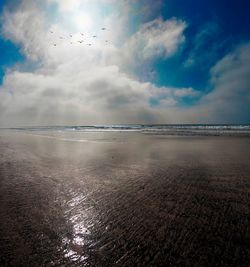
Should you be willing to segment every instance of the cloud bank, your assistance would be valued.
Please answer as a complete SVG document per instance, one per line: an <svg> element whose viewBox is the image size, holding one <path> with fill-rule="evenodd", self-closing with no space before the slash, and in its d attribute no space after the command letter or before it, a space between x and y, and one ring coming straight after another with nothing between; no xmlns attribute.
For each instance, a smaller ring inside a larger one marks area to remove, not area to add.
<svg viewBox="0 0 250 267"><path fill-rule="evenodd" d="M3 15L3 33L6 38L19 45L26 58L26 62L7 71L0 89L0 126L68 124L141 123L215 122L223 120L248 119L242 115L250 112L249 75L250 44L238 47L214 66L211 70L211 83L214 90L204 95L192 88L159 87L149 82L141 82L139 77L134 76L134 69L146 64L151 64L156 58L169 58L177 52L185 41L184 31L187 26L187 22L174 18L165 21L160 18L143 23L136 31L128 35L129 12L121 12L121 3L117 4L111 0L103 0L98 2L110 8L108 14L103 15L96 5L96 1L67 1L48 0L42 5L38 5L36 1L22 1L15 9L6 9ZM95 15L99 16L99 20L105 22L106 32L101 31L101 24L96 25L92 23L85 36L86 42L94 42L91 47L76 42L81 38L79 29L75 28L73 34L73 46L69 40L69 36L72 32L72 21L67 21L67 14L78 17L73 6L77 6L76 10L90 11ZM56 4L58 19L52 22L49 18L48 11L52 4ZM181 105L184 99L194 100L195 104L189 107ZM129 2L123 2L123 6L129 10ZM93 40L91 35L93 31L99 37ZM119 19L114 24L114 18ZM60 37L64 38L59 43ZM107 45L106 39L110 40Z"/></svg>

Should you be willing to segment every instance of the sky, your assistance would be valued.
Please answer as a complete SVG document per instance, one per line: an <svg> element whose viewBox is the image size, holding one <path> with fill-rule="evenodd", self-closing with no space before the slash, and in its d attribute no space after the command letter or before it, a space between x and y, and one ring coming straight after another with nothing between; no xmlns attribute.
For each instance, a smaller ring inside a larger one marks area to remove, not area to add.
<svg viewBox="0 0 250 267"><path fill-rule="evenodd" d="M245 0L111 0L2 0L0 6L0 127L7 127L41 125L84 125L107 124L148 124L181 123L250 123L250 20L249 16L250 2Z"/></svg>

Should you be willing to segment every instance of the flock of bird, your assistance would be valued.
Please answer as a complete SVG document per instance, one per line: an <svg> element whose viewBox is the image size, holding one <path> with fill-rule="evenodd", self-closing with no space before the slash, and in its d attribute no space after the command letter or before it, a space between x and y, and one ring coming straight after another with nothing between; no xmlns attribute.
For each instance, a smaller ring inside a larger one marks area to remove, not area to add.
<svg viewBox="0 0 250 267"><path fill-rule="evenodd" d="M81 44L85 41L84 40L83 38L85 37L85 34L81 33L80 32L81 38L82 36L81 40L75 41ZM73 39L72 41L73 35L71 34L69 34L68 38L70 39L70 44L72 45L73 43ZM62 39L67 39L67 37L59 36L59 39L64 40ZM86 45L88 46L92 46L94 44L92 43L87 43ZM101 28L102 31L106 31L106 28ZM92 38L97 38L97 35L93 35ZM57 43L54 43L51 45L56 46L57 46ZM50 31L51 34L55 34L54 31ZM110 41L106 40L105 41L106 44Z"/></svg>

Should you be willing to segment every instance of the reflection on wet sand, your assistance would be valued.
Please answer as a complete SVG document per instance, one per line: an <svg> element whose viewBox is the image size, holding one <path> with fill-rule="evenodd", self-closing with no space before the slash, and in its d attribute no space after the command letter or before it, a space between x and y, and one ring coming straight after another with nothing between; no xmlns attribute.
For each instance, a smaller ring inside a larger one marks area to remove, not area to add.
<svg viewBox="0 0 250 267"><path fill-rule="evenodd" d="M10 132L0 134L0 236L1 266L192 266L216 266L225 265L244 266L250 259L249 244L250 236L249 227L250 213L249 200L250 184L249 180L250 138L224 137L183 137L149 136L133 133L41 133L37 135Z"/></svg>

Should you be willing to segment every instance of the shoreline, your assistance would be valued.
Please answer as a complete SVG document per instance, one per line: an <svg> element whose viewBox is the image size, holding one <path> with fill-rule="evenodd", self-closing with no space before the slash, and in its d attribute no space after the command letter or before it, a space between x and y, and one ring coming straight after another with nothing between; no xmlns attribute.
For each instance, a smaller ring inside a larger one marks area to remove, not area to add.
<svg viewBox="0 0 250 267"><path fill-rule="evenodd" d="M27 134L23 132L12 132L12 134L0 134L0 250L2 266L25 266L29 265L44 266L64 265L69 266L134 266L140 264L146 266L186 266L191 264L200 266L225 265L243 266L250 261L250 253L248 248L250 215L249 197L250 187L249 177L250 169L250 138L221 137L191 138L149 136L140 134L100 133L53 133L57 138L43 138L43 136ZM60 138L66 135L72 139L87 139L87 142L61 142Z"/></svg>

